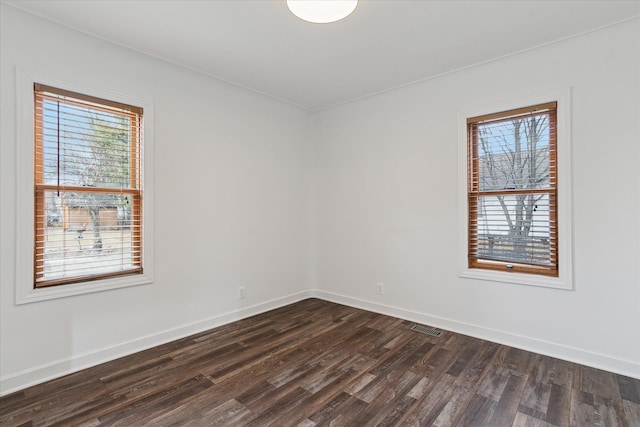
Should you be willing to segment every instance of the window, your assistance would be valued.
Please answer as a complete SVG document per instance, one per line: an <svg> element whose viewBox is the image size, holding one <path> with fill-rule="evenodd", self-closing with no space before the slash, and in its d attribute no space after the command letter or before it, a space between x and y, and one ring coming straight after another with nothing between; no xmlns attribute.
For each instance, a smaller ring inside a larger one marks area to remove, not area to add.
<svg viewBox="0 0 640 427"><path fill-rule="evenodd" d="M573 280L571 166L571 89L564 88L468 109L458 114L458 264L460 278L568 290L573 290ZM534 144L526 138L533 129L538 134Z"/></svg>
<svg viewBox="0 0 640 427"><path fill-rule="evenodd" d="M493 270L559 277L559 243L558 225L558 206L557 117L557 102L550 102L529 107L467 118L467 186L468 228L467 243L469 268Z"/></svg>
<svg viewBox="0 0 640 427"><path fill-rule="evenodd" d="M142 108L80 94L36 83L34 87L34 261L33 266L34 288L40 288L132 274L141 274L143 270L142 241Z"/></svg>

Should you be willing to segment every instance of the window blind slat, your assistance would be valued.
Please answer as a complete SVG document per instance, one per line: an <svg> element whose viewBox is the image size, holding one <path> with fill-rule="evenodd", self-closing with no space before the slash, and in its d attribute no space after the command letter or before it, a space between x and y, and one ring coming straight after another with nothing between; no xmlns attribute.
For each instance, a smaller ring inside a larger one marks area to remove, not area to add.
<svg viewBox="0 0 640 427"><path fill-rule="evenodd" d="M556 134L555 103L550 103L468 119L468 225L468 245L469 267L499 269L557 276L558 268L557 249L558 243L556 201Z"/></svg>
<svg viewBox="0 0 640 427"><path fill-rule="evenodd" d="M35 236L34 255L35 259L34 278L36 287L52 286L125 274L133 274L142 272L142 235L141 140L142 109L132 106L36 84L34 88L35 110L35 209L34 224Z"/></svg>

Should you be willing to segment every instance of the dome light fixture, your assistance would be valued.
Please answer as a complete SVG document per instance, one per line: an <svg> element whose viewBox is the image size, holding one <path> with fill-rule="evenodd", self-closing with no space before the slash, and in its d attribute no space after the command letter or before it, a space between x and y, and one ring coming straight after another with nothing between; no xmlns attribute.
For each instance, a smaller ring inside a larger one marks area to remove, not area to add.
<svg viewBox="0 0 640 427"><path fill-rule="evenodd" d="M287 0L287 5L290 11L300 19L313 23L329 23L341 20L348 16L354 11L358 4L358 0Z"/></svg>

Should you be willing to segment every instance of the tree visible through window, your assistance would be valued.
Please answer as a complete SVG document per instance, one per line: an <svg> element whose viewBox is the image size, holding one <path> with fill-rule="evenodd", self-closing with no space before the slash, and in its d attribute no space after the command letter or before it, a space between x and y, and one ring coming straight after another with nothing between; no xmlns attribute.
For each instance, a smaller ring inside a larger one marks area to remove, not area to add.
<svg viewBox="0 0 640 427"><path fill-rule="evenodd" d="M480 268L558 276L557 173L556 135L556 102L467 119L468 155L468 189L469 223L468 260L470 268Z"/></svg>
<svg viewBox="0 0 640 427"><path fill-rule="evenodd" d="M34 88L35 100L35 264L34 279L35 287L65 284L125 274L142 273L142 239L141 130L142 110L143 109L37 84Z"/></svg>

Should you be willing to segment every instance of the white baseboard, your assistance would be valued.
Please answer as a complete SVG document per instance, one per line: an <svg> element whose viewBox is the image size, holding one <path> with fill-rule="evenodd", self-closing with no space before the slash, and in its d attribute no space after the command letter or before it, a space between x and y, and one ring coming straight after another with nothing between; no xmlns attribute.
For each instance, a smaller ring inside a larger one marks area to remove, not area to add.
<svg viewBox="0 0 640 427"><path fill-rule="evenodd" d="M106 348L52 362L14 373L0 378L0 396L4 395L75 372L156 346L226 324L243 319L314 296L314 291L306 290L258 304L235 310L192 323L180 326Z"/></svg>
<svg viewBox="0 0 640 427"><path fill-rule="evenodd" d="M313 296L321 299L338 303L423 324L493 342L580 364L635 378L640 380L640 361L625 360L609 355L592 352L587 350L525 336L488 328L428 314L351 297L335 293L319 290L312 290Z"/></svg>
<svg viewBox="0 0 640 427"><path fill-rule="evenodd" d="M428 325L443 329L549 356L640 379L640 363L569 346L496 330L397 307L391 306L316 289L309 289L261 303L215 316L200 321L163 331L114 346L52 362L14 373L0 378L0 396L7 394L53 379L181 338L287 305L308 298L316 298Z"/></svg>

